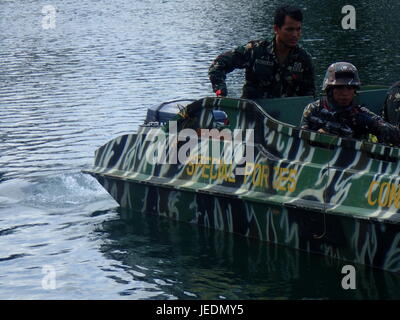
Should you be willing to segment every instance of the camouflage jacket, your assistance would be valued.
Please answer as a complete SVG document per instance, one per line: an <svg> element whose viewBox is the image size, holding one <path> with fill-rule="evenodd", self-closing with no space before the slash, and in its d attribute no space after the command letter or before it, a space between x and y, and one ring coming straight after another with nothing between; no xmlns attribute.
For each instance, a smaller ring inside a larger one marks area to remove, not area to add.
<svg viewBox="0 0 400 320"><path fill-rule="evenodd" d="M383 106L382 112L382 116L385 120L386 121L394 125L399 126L400 126L400 81L398 81L391 86L388 91L385 102Z"/></svg>
<svg viewBox="0 0 400 320"><path fill-rule="evenodd" d="M322 129L326 132L340 136L358 139L367 139L369 134L376 136L379 142L392 144L397 146L400 145L400 130L386 122L380 117L365 107L354 103L347 107L342 107L336 106L325 97L307 105L304 111L301 123L301 128L317 131Z"/></svg>
<svg viewBox="0 0 400 320"><path fill-rule="evenodd" d="M275 53L275 38L270 42L264 40L252 41L243 46L240 46L231 51L226 52L218 56L213 62L209 69L209 76L214 92L220 89L225 96L227 93L227 89L225 81L226 74L238 68L245 68L245 82L242 95L243 98L272 98L290 96L296 96L315 95L314 73L314 69L310 55L301 47L297 46L291 51L283 64L280 64Z"/></svg>

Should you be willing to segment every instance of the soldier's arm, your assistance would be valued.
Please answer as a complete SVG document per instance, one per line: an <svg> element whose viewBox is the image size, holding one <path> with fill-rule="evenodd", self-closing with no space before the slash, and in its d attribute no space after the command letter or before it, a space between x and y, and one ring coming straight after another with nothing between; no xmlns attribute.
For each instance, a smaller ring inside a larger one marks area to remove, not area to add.
<svg viewBox="0 0 400 320"><path fill-rule="evenodd" d="M377 136L379 132L378 131L379 127L385 123L385 121L379 116L367 108L363 106L362 107L358 109L358 112L356 120L358 125L361 127L363 127L366 132L364 133L372 133L372 134Z"/></svg>
<svg viewBox="0 0 400 320"><path fill-rule="evenodd" d="M400 147L400 130L399 128L388 123L383 121L379 125L376 136L377 136L379 142L384 143L390 144L395 146Z"/></svg>
<svg viewBox="0 0 400 320"><path fill-rule="evenodd" d="M236 69L240 68L244 68L249 66L252 55L253 48L254 46L254 42L250 42L244 46L240 46L230 51L224 53L218 56L213 62L209 68L208 74L212 85L213 91L221 90L223 96L227 96L226 78L226 74Z"/></svg>
<svg viewBox="0 0 400 320"><path fill-rule="evenodd" d="M315 118L315 115L317 107L315 104L316 103L311 103L307 105L304 110L303 113L300 125L301 129L305 129L314 130L315 127L313 119Z"/></svg>
<svg viewBox="0 0 400 320"><path fill-rule="evenodd" d="M377 137L379 142L384 143L392 144L398 146L400 145L400 131L397 127L390 124L385 121L379 116L374 113L368 109L362 106L361 111L362 117L358 117L358 121L365 121L361 125L365 126L368 133L371 133Z"/></svg>
<svg viewBox="0 0 400 320"><path fill-rule="evenodd" d="M298 95L301 96L315 96L316 89L315 84L315 74L314 67L311 56L307 53L304 57L304 61L303 63L304 67L303 72L303 79L301 82L299 89Z"/></svg>

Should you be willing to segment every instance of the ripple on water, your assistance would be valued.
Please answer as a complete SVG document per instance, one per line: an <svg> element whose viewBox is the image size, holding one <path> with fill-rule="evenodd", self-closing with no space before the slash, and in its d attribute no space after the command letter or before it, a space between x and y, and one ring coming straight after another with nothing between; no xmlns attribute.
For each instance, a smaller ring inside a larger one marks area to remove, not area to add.
<svg viewBox="0 0 400 320"><path fill-rule="evenodd" d="M199 98L212 93L207 73L211 61L219 54L251 39L270 38L272 34L271 18L277 1L229 1L197 0L189 1L127 0L105 1L53 1L57 9L56 29L46 30L41 27L41 5L36 1L0 1L0 198L0 278L1 284L0 299L195 299L204 298L219 299L293 297L344 297L336 282L325 276L337 272L335 267L309 257L303 259L292 251L268 246L258 246L220 234L135 215L127 222L115 202L92 177L80 174L80 170L92 164L95 150L109 140L119 135L132 132L142 123L148 107L173 99ZM359 67L364 83L394 82L400 73L400 65L393 62L400 46L397 18L400 2L380 1L380 15L373 14L377 2L365 1L356 9L361 23L354 31L344 31L336 21L342 16L336 1L326 2L324 6L315 6L313 0L302 1L306 14L303 45L315 57L317 86L321 81L326 67L333 61L349 58ZM387 291L391 297L398 295L396 278L389 276L372 276L366 271L368 287L347 295L354 297L378 297ZM235 71L228 76L227 83L231 96L240 96L243 79L243 71ZM43 290L42 283L44 266L51 266L56 272L57 290Z"/></svg>

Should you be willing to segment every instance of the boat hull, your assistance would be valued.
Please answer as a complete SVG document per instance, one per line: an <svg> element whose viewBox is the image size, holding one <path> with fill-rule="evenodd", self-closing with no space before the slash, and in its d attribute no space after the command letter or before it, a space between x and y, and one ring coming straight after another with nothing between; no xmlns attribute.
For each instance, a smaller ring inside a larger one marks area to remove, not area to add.
<svg viewBox="0 0 400 320"><path fill-rule="evenodd" d="M362 264L387 270L396 273L400 272L400 257L398 248L399 236L399 225L391 223L384 223L368 219L363 219L342 215L326 213L280 205L268 205L259 202L246 200L232 196L224 196L201 192L194 192L162 187L150 184L134 182L104 175L93 175L122 207L146 214L153 214L175 220L193 224L285 246L311 253L323 255L342 260L347 263Z"/></svg>
<svg viewBox="0 0 400 320"><path fill-rule="evenodd" d="M177 118L175 124L155 127L151 123L140 126L137 133L124 135L111 140L97 150L93 168L87 171L95 177L122 207L143 212L156 214L174 219L287 246L352 262L381 268L395 272L400 272L400 149L385 145L311 132L277 121L264 110L273 110L249 100L221 98L204 98L189 105ZM254 140L243 140L242 147L233 148L232 140L225 149L226 140L221 127L214 128L214 113L216 109L224 111L229 119L229 132L240 129L254 134ZM230 154L234 159L244 148L246 156L245 161L225 161ZM204 129L209 131L216 129L218 136L205 138L200 131ZM180 139L181 135L190 128L189 142ZM176 161L177 155L186 155L188 161Z"/></svg>

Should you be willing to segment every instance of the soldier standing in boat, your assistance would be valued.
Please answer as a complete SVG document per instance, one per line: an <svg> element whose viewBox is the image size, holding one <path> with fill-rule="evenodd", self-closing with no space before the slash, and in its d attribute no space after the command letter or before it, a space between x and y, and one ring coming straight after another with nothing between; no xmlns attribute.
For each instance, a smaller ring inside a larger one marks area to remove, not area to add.
<svg viewBox="0 0 400 320"><path fill-rule="evenodd" d="M275 98L282 97L315 95L314 70L311 56L302 48L298 44L301 34L301 29L303 18L302 11L298 8L290 6L283 6L276 9L274 20L274 29L275 35L272 41L262 40L251 41L244 45L219 55L213 62L209 69L209 76L213 90L218 96L224 96L228 94L226 83L226 74L236 69L245 69L245 83L243 87L242 98L254 99L259 98Z"/></svg>
<svg viewBox="0 0 400 320"><path fill-rule="evenodd" d="M360 139L368 139L369 134L375 136L379 142L400 146L400 129L386 122L380 117L372 112L364 106L357 104L354 99L356 90L360 88L361 84L357 69L353 64L346 62L338 62L330 65L328 68L324 79L322 89L327 94L320 99L310 104L305 108L301 124L301 128L317 131L320 133L327 133L345 137Z"/></svg>

